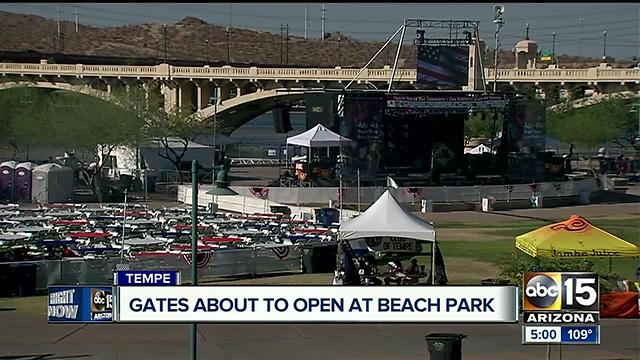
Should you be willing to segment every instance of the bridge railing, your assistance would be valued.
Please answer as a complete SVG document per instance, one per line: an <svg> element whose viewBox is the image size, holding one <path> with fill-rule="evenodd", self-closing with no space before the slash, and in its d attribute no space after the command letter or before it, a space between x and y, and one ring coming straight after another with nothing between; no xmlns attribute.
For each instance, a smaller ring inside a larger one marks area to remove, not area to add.
<svg viewBox="0 0 640 360"><path fill-rule="evenodd" d="M183 67L164 64L151 66L60 64L0 63L0 74L39 75L123 77L154 78L231 78L265 80L349 81L357 75L359 69L323 68L260 68L256 67L242 68L236 68L228 66L218 67ZM530 82L545 81L558 82L635 81L640 80L640 69L617 69L591 68L589 69L498 69L498 81ZM390 78L393 70L389 68L382 69L365 69L358 78L359 81L387 82ZM395 79L399 81L415 81L417 71L413 69L397 69ZM494 77L494 69L486 68L485 73L486 79L491 82Z"/></svg>
<svg viewBox="0 0 640 360"><path fill-rule="evenodd" d="M571 82L598 81L609 81L614 80L627 81L640 80L640 69L611 69L591 68L589 69L498 69L497 73L499 81L566 81ZM493 81L495 70L487 68L485 71L485 76L488 81Z"/></svg>

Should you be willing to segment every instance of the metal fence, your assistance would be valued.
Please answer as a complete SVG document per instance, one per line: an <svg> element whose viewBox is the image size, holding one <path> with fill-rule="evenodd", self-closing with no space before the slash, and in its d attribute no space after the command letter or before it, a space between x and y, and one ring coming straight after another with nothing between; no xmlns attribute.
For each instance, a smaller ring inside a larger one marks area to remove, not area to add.
<svg viewBox="0 0 640 360"><path fill-rule="evenodd" d="M190 255L171 254L167 256L158 257L152 256L147 257L125 258L124 263L118 258L92 259L71 259L0 263L0 267L15 265L33 264L37 265L36 276L36 290L46 290L49 285L90 285L111 284L113 280L113 273L118 270L171 270L180 271L183 282L191 282L190 261ZM203 281L220 277L265 275L269 274L302 272L302 251L298 246L286 246L228 250L200 253L197 260L199 280Z"/></svg>

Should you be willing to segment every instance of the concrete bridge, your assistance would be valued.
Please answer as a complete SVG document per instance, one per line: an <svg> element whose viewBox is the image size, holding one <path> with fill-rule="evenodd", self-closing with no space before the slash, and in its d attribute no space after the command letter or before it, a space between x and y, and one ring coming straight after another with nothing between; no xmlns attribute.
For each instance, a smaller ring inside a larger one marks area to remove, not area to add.
<svg viewBox="0 0 640 360"><path fill-rule="evenodd" d="M164 64L149 66L61 64L49 64L44 60L40 63L0 63L0 89L22 86L62 89L105 98L117 87L136 86L163 95L165 107L189 107L209 120L217 111L218 117L229 133L254 117L271 109L276 100L302 100L304 90L319 89L341 89L357 75L360 69L324 68L260 68L256 67L236 68L228 66L218 67L183 67ZM612 92L635 89L636 82L640 81L640 69L613 69L603 64L597 68L583 69L498 69L497 80L499 89L532 86L544 92L555 86L569 90L576 87L591 88L599 92ZM387 88L393 70L387 66L381 69L365 69L350 88L370 89ZM393 88L400 89L416 89L416 69L397 69ZM485 78L492 89L494 76L494 69L484 69ZM219 104L213 104L217 98Z"/></svg>

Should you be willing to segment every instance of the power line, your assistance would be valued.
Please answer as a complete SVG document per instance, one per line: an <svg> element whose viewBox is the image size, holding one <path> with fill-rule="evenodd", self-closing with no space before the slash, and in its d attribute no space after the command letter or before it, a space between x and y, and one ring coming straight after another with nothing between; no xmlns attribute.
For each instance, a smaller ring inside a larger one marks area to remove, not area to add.
<svg viewBox="0 0 640 360"><path fill-rule="evenodd" d="M181 20L175 17L165 17L146 14L139 14L131 12L124 12L107 9L96 9L84 6L83 5L82 10L97 13L109 13L129 17L133 17L147 20L176 21ZM382 24L386 23L391 24L396 24L400 21L379 20L335 19L325 19L326 22L339 23L363 23ZM294 18L287 16L277 16L250 14L234 12L234 15L238 16L268 18L300 20L299 18ZM388 35L389 31L352 31L342 28L341 32L353 34L372 35ZM130 21L119 18L91 15L87 15L86 17L98 20L115 21L122 23L130 23ZM596 23L586 24L587 27L633 22L638 22L637 18L628 20L618 21L612 22L612 21ZM266 30L272 30L276 31L280 29L273 27L257 27L252 24L250 25L241 25L247 27ZM577 28L581 25L562 25L560 26L554 26L554 29L571 28ZM584 13L583 14L617 13L623 10L613 10L615 11ZM540 18L555 17L566 16L557 14L546 16ZM517 33L505 33L504 36L517 35ZM24 4L24 7L33 7L38 5ZM305 28L301 29L296 28L294 30L303 32ZM527 19L533 20L538 17L528 17ZM65 4L65 6L76 6L69 4ZM572 14L573 16L580 15L580 14ZM309 17L310 21L315 18ZM171 7L164 6L166 9ZM65 12L60 12L63 13L70 14Z"/></svg>
<svg viewBox="0 0 640 360"><path fill-rule="evenodd" d="M545 27L551 28L558 33L556 29L579 28L588 27L592 27L596 26L603 27L614 25L629 23L638 23L638 19L637 17L634 19L625 19L614 21L609 21L605 22L595 23L580 25L572 25L548 26ZM505 33L505 36L514 35L519 35L515 32L510 33Z"/></svg>

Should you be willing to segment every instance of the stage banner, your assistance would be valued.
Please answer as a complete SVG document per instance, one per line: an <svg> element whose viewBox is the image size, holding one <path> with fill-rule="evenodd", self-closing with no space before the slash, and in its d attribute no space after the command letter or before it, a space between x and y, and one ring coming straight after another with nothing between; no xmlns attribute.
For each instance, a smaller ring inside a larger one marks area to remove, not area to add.
<svg viewBox="0 0 640 360"><path fill-rule="evenodd" d="M352 154L352 158L358 162L362 171L368 174L374 174L381 165L381 160L385 141L384 136L384 124L383 120L384 112L384 101L378 97L352 97L347 95L345 98L344 113L345 129L345 136L355 142L355 154Z"/></svg>
<svg viewBox="0 0 640 360"><path fill-rule="evenodd" d="M468 85L468 78L469 46L463 46L456 47L450 46L441 46L419 45L417 55L417 78L418 84L443 87L460 87Z"/></svg>
<svg viewBox="0 0 640 360"><path fill-rule="evenodd" d="M525 118L523 137L523 145L533 147L541 151L544 151L546 146L545 139L545 109L543 105L540 101L530 101L526 103Z"/></svg>
<svg viewBox="0 0 640 360"><path fill-rule="evenodd" d="M545 110L543 104L537 101L523 101L513 105L509 125L509 131L510 143L512 146L511 151L518 152L523 151L523 148L528 148L532 147L538 150L544 150L545 146Z"/></svg>

